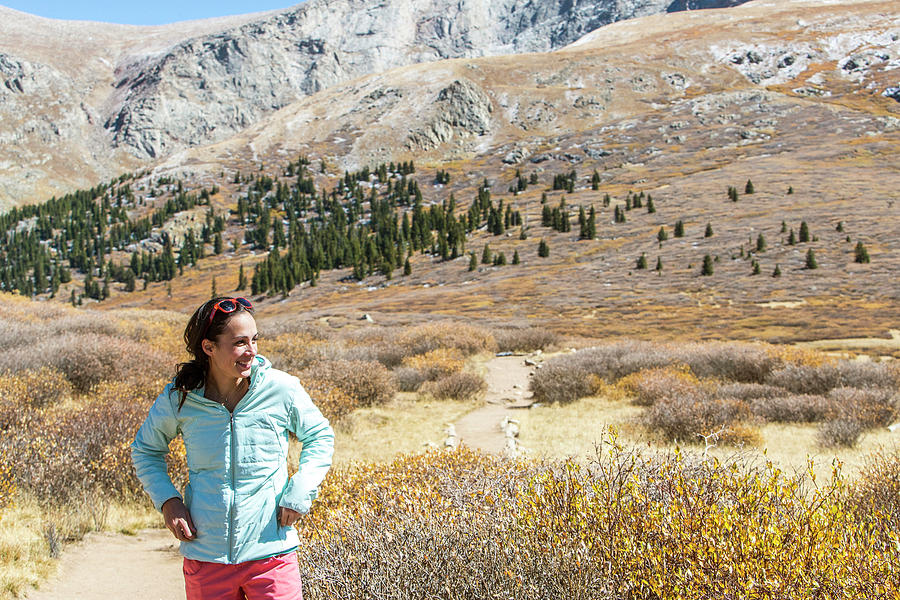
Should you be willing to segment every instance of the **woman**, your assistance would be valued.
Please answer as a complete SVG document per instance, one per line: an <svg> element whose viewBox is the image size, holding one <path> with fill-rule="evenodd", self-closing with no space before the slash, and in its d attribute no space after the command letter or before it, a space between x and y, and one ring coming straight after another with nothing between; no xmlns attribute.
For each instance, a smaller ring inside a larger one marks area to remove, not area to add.
<svg viewBox="0 0 900 600"><path fill-rule="evenodd" d="M258 336L251 303L243 298L218 297L203 304L192 316L184 332L185 345L193 360L180 364L175 378L156 399L132 446L132 457L138 477L180 545L188 600L257 599L300 600L302 596L297 558L298 535L292 525L308 510L332 461L333 431L296 378L276 369L256 351ZM182 497L168 476L165 459L169 443L179 432L184 438L190 480ZM302 444L298 473L287 479L288 432L294 432Z"/></svg>

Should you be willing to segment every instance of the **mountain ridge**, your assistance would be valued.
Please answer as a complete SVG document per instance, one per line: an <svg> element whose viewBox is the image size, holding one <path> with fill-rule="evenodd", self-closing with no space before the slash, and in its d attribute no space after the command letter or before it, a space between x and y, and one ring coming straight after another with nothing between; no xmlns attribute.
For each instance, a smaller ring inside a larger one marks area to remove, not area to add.
<svg viewBox="0 0 900 600"><path fill-rule="evenodd" d="M608 21L671 9L669 0L587 1L554 0L537 3L524 0L441 2L417 3L401 0L374 5L357 0L320 0L279 11L150 27L56 21L8 10L0 38L0 116L4 123L0 136L4 148L17 147L14 152L0 150L0 205L35 201L61 191L84 187L198 144L222 141L299 98L360 75L426 60L557 47ZM353 45L333 41L341 35ZM707 0L710 5L722 4L721 0Z"/></svg>

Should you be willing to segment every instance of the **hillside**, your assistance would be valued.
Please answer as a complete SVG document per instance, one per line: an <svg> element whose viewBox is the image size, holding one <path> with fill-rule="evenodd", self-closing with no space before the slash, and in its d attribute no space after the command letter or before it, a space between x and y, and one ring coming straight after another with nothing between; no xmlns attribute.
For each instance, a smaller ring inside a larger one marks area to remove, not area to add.
<svg viewBox="0 0 900 600"><path fill-rule="evenodd" d="M340 84L285 107L226 141L173 154L150 173L118 182L107 194L112 206L121 197L132 223L184 193L210 195L209 202L165 214L165 225L135 246L124 242L106 259L125 266L135 249L160 257L163 229L170 233L176 255L192 223L199 238L206 212L222 218L223 253L215 255L211 238L202 258L169 281L150 278L146 290L127 291L113 280L102 306L141 306L161 302L187 310L209 295L214 276L218 292L236 288L239 264L249 277L267 250L245 232L257 229L261 210L239 219L239 202L270 207L267 228L282 223L282 235L290 237L291 216L309 232L335 218L334 200L357 219L354 232L370 231L378 250L327 251L324 264L287 293L274 287L254 297L267 313L344 325L369 312L380 323L414 322L448 315L501 323L536 321L567 333L593 336L732 337L788 341L845 337L884 337L898 318L897 166L900 118L896 75L900 54L897 9L889 2L863 1L823 7L818 2L752 3L729 9L653 16L603 27L562 50L528 55L458 59L403 67ZM437 237L421 249L397 231L403 213L413 219L414 207L396 188L415 180L425 209L445 211L451 192L456 202L455 219L465 216L487 180L491 201L458 248L459 258L443 257ZM521 216L499 234L487 221L501 201ZM372 214L371 193L379 200L397 204L394 227ZM595 239L580 239L578 212L596 210ZM558 231L543 218L544 207L568 213L569 231ZM509 263L518 251L520 265L480 264L485 243ZM83 275L75 269L73 282L60 287L63 300L83 291ZM860 243L872 260L856 263ZM376 167L390 163L395 167L379 179ZM549 245L549 256L537 256L541 238ZM412 160L416 170L402 175L399 166ZM469 271L470 252L476 254L476 269ZM700 274L705 259L714 273ZM411 274L401 275L408 254ZM383 261L394 262L389 280ZM818 268L807 268L811 250ZM374 228L387 223L382 239ZM877 339L860 349L878 349ZM675 237L679 220L685 235Z"/></svg>
<svg viewBox="0 0 900 600"><path fill-rule="evenodd" d="M416 2L396 0L376 4L362 0L310 0L286 10L154 27L136 27L43 19L0 7L0 120L0 208L34 202L44 197L92 185L127 170L145 166L180 149L225 140L297 99L363 75L400 66L456 57L476 57L560 48L601 25L631 17L687 8L664 0L623 1L593 0L577 3L559 0L490 2L482 0ZM690 3L692 9L740 3L735 0L705 0Z"/></svg>

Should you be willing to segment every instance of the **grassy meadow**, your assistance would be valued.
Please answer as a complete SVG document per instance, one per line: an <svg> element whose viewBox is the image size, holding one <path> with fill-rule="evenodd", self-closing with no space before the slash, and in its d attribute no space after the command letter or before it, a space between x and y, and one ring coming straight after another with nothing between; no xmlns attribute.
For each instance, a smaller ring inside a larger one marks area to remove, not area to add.
<svg viewBox="0 0 900 600"><path fill-rule="evenodd" d="M766 598L889 597L900 591L900 539L895 526L900 514L900 450L886 426L897 420L900 371L893 361L850 360L811 348L743 342L572 341L539 327L488 327L454 320L390 327L367 324L337 328L262 313L260 350L275 366L298 375L337 430L337 455L315 509L301 524L305 592L308 598L540 598L553 597L642 598L755 597ZM0 297L0 333L9 350L0 362L0 598L16 598L50 575L65 544L94 529L127 533L161 524L132 473L128 445L153 399L184 357L179 338L188 315L172 311L133 309L93 311L6 295ZM443 451L444 428L483 403L485 362L500 351L533 353L541 363L530 383L539 405L519 412L521 456L491 456L467 448ZM186 481L183 444L173 441L169 470L178 485Z"/></svg>

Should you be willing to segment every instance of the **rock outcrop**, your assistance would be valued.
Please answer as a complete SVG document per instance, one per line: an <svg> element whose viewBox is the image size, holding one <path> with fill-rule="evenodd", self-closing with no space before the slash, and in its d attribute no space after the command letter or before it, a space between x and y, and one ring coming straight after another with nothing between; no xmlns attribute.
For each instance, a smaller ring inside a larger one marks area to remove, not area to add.
<svg viewBox="0 0 900 600"><path fill-rule="evenodd" d="M484 135L490 131L493 108L491 101L487 94L472 82L466 79L459 79L439 92L434 105L435 115L425 128L410 134L408 148L428 150L453 139Z"/></svg>
<svg viewBox="0 0 900 600"><path fill-rule="evenodd" d="M265 115L305 96L359 76L411 64L451 58L548 51L569 44L593 29L620 20L674 9L668 0L617 1L529 0L430 0L392 0L376 3L366 0L310 0L299 7L229 30L184 41L160 56L149 60L143 56L117 70L121 101L104 124L112 136L113 143L141 157L157 157L188 146L225 139ZM688 9L722 5L720 0L693 0ZM450 135L454 126L437 124L432 136Z"/></svg>

